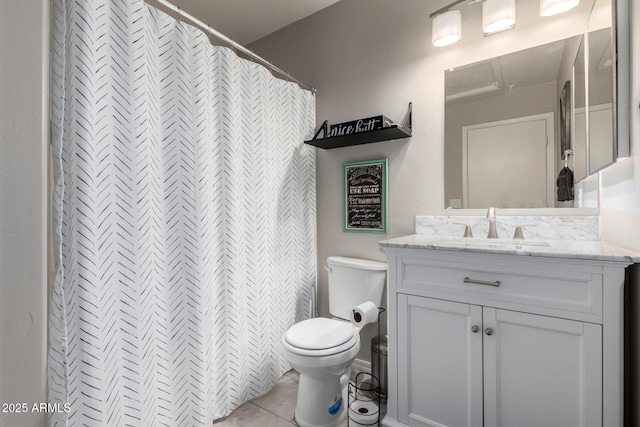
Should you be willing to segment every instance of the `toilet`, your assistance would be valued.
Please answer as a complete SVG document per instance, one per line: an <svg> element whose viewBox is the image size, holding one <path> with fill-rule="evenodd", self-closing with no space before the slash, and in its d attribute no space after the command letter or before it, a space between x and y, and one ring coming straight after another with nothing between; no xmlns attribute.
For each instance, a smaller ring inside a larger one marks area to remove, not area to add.
<svg viewBox="0 0 640 427"><path fill-rule="evenodd" d="M369 300L380 307L385 282L387 265L383 262L352 258L332 256L327 259L329 302L329 311L335 318L313 318L298 323L289 328L282 338L285 356L292 367L300 373L295 418L300 427L335 427L347 416L347 401L346 395L350 369L360 348L359 328L351 324L350 319L353 308Z"/></svg>

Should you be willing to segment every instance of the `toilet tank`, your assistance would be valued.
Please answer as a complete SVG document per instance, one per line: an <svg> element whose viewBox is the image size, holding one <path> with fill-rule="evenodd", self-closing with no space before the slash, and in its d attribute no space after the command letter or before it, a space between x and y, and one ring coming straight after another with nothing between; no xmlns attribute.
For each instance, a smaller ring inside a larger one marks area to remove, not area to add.
<svg viewBox="0 0 640 427"><path fill-rule="evenodd" d="M387 263L383 262L354 258L331 256L327 260L329 304L329 310L332 315L346 320L350 319L351 312L354 307L367 301L371 301L379 307L382 301L382 296L386 278Z"/></svg>

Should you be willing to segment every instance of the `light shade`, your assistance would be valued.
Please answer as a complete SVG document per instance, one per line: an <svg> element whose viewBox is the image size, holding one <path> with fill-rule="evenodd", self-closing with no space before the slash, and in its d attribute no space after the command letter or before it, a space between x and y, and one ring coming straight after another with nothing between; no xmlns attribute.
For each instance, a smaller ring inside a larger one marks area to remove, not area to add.
<svg viewBox="0 0 640 427"><path fill-rule="evenodd" d="M450 10L433 18L432 27L432 42L434 46L440 47L449 45L458 41L461 37L461 12L458 10Z"/></svg>
<svg viewBox="0 0 640 427"><path fill-rule="evenodd" d="M550 16L562 13L567 11L579 5L579 0L540 0L540 16Z"/></svg>
<svg viewBox="0 0 640 427"><path fill-rule="evenodd" d="M482 24L485 35L509 29L515 27L516 17L516 0L485 0L482 4Z"/></svg>

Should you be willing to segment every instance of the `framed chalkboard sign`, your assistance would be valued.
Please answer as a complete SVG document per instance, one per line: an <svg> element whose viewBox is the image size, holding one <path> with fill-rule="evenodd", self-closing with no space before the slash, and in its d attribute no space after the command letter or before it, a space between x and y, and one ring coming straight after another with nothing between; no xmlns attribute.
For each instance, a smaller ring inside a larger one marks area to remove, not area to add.
<svg viewBox="0 0 640 427"><path fill-rule="evenodd" d="M386 233L387 223L387 159L347 163L343 164L343 231L348 232Z"/></svg>

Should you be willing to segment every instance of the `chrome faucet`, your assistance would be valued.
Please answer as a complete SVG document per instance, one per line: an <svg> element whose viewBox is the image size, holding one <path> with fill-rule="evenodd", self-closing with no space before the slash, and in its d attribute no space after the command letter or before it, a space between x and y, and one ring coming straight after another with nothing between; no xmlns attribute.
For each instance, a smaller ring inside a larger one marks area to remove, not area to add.
<svg viewBox="0 0 640 427"><path fill-rule="evenodd" d="M490 207L487 212L486 218L489 220L489 231L487 237L488 238L493 239L497 239L498 237L496 226L496 218L495 209L494 207Z"/></svg>

